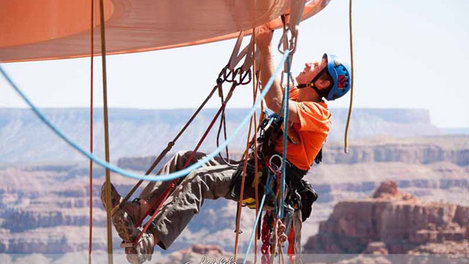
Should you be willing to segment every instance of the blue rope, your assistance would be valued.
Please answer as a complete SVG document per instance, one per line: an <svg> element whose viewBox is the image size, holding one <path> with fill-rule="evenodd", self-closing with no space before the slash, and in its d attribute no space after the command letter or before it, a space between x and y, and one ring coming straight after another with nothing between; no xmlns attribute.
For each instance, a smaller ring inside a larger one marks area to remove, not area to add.
<svg viewBox="0 0 469 264"><path fill-rule="evenodd" d="M282 174L280 204L279 209L278 218L282 219L284 214L284 205L285 195L284 190L285 192L286 173L287 151L288 128L289 114L289 103L290 81L290 56L288 56L286 60L287 64L287 87L284 91L283 105L284 107L284 120L283 125L284 123L283 146L283 151L282 155L283 159Z"/></svg>
<svg viewBox="0 0 469 264"><path fill-rule="evenodd" d="M200 160L196 163L182 170L168 174L162 175L143 175L130 172L122 169L107 162L87 151L70 139L48 119L45 116L31 101L25 94L12 80L0 65L0 72L10 85L29 106L41 121L51 129L54 133L79 152L97 164L113 172L123 176L140 180L155 181L167 181L179 178L184 176L208 162L224 149L250 120L251 117L256 110L274 82L275 76L279 73L281 66L288 56L289 52L287 51L282 58L281 62L277 66L274 73L267 83L261 94L251 109L249 113L235 130L232 135L221 144L217 149Z"/></svg>

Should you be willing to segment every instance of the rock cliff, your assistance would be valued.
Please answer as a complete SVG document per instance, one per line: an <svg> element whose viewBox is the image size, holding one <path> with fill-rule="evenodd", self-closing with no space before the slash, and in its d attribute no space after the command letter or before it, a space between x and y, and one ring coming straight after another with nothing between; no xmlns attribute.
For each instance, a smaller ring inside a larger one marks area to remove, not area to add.
<svg viewBox="0 0 469 264"><path fill-rule="evenodd" d="M332 143L326 143L323 154L323 162L330 164L350 164L380 162L400 162L412 164L427 164L439 162L448 162L463 166L469 165L469 136L440 136L412 138L399 139L386 137L363 140L356 140L352 141L347 154L343 154L343 148L342 144Z"/></svg>
<svg viewBox="0 0 469 264"><path fill-rule="evenodd" d="M441 243L441 248L447 248L452 242L455 246L451 249L460 248L461 250L451 253L469 255L469 248L463 248L468 244L469 234L469 207L446 203L424 202L412 195L401 192L398 188L396 182L386 180L376 191L373 196L367 199L340 202L334 206L334 210L327 220L320 223L318 234L310 238L304 246L305 252L316 253L360 253L403 254L421 252L428 252L429 248L438 248Z"/></svg>

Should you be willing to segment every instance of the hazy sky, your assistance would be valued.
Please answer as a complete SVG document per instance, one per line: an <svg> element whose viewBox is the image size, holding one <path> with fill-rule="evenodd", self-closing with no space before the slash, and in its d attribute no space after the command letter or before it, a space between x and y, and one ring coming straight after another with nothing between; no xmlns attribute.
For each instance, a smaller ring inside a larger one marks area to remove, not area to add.
<svg viewBox="0 0 469 264"><path fill-rule="evenodd" d="M469 84L467 71L469 59L469 0L355 0L353 9L354 33L355 88L354 107L379 108L420 108L429 109L433 123L441 127L469 127ZM110 107L126 107L152 109L161 108L185 108L198 106L214 84L219 71L226 64L235 41L231 40L198 46L126 55L108 56L108 101ZM89 58L53 61L3 64L5 68L19 85L39 107L89 107ZM302 69L304 62L319 59L322 53L328 51L349 61L348 12L348 0L333 0L324 10L301 24L298 49L294 58L294 74ZM26 107L7 85L1 78L0 107ZM231 103L231 107L247 107L252 103L251 86L239 88ZM96 59L95 78L95 106L102 106L99 59ZM348 107L348 98L329 103L330 107ZM210 107L219 107L219 99L211 102ZM279 35L273 37L276 46Z"/></svg>

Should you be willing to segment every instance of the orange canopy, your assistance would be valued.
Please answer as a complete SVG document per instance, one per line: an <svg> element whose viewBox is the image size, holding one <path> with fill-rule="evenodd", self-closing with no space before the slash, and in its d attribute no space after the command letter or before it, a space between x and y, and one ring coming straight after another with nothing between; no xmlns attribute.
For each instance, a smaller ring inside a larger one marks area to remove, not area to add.
<svg viewBox="0 0 469 264"><path fill-rule="evenodd" d="M239 31L249 29L271 21L271 27L280 27L281 23L278 17L288 11L289 0L104 0L105 10L107 54L115 54L146 51L200 44L236 37ZM59 59L89 56L90 48L91 1L79 0L15 0L13 1L0 1L0 61L7 62ZM312 0L307 2L302 19L310 17L322 10L331 0ZM100 49L99 24L99 0L95 0L95 53L99 54Z"/></svg>

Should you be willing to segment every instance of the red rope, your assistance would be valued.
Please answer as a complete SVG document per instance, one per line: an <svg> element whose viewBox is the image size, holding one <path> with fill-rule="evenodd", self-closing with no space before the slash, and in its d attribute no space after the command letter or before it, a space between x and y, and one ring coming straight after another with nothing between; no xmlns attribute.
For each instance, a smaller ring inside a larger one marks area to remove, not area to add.
<svg viewBox="0 0 469 264"><path fill-rule="evenodd" d="M163 158L172 148L176 142L189 126L212 96L215 91L217 90L217 86L215 86L204 101L194 113L188 121L178 133L173 140L169 142L167 146L157 157L149 168L145 173L145 175L149 175L153 170L159 163ZM113 209L112 214L114 214L117 210L121 209L125 202L129 200L129 199L138 188L143 182L141 179L129 192L119 204Z"/></svg>
<svg viewBox="0 0 469 264"><path fill-rule="evenodd" d="M272 229L271 225L267 223L270 216L270 212L268 211L264 214L261 232L261 239L262 243L261 250L261 263L264 264L269 264L270 262L270 256L269 256L271 244L270 246L270 237L271 229Z"/></svg>
<svg viewBox="0 0 469 264"><path fill-rule="evenodd" d="M150 208L141 218L136 224L136 226L140 226L140 225L149 213L156 207L155 211L148 222L146 223L138 237L133 241L133 245L135 246L143 235L148 229L151 223L155 219L157 214L161 208L164 202L175 187L176 187L178 179L174 179L170 185L160 197L154 202ZM228 94L226 99L212 120L204 134L189 157L184 164L183 169L187 167L195 156L197 151L200 147L203 142L208 135L213 126L224 109L234 90L237 85L233 84Z"/></svg>

